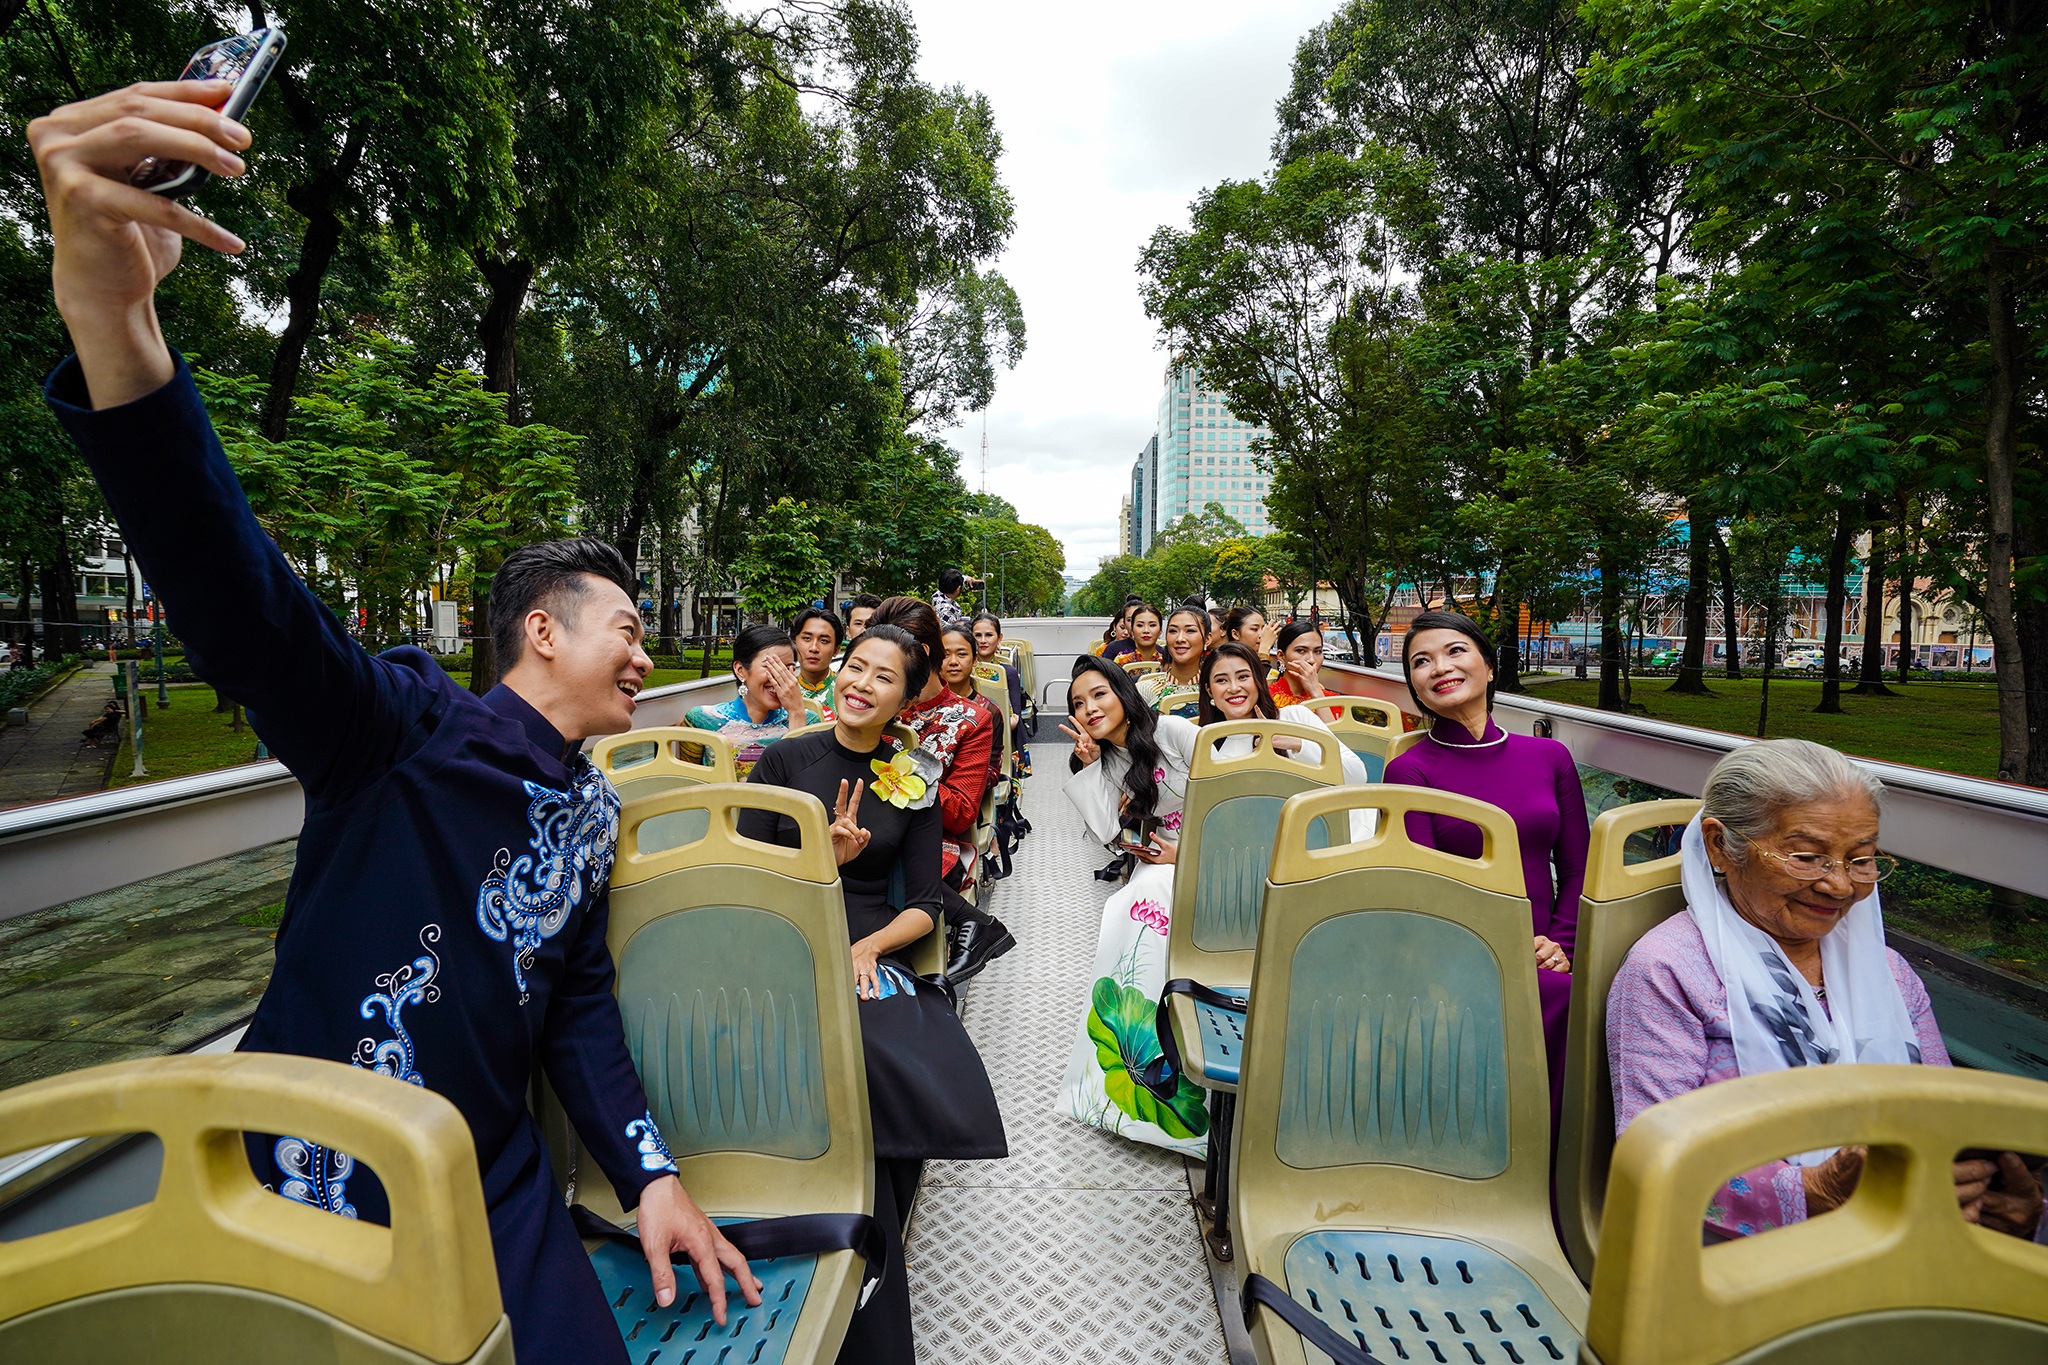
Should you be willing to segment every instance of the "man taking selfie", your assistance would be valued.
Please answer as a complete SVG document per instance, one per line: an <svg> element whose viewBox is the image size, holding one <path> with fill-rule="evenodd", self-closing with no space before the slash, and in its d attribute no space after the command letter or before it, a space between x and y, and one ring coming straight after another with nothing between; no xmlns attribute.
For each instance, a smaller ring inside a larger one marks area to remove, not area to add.
<svg viewBox="0 0 2048 1365"><path fill-rule="evenodd" d="M307 808L271 979L241 1047L353 1063L438 1092L461 1108L476 1143L504 1303L522 1361L625 1363L625 1348L558 1192L527 1097L539 1064L593 1158L637 1220L660 1302L674 1299L670 1254L687 1256L725 1322L725 1272L758 1305L758 1280L680 1186L625 1046L606 941L608 881L620 801L578 749L584 738L627 730L648 669L630 565L605 543L567 539L513 553L492 582L490 627L505 681L479 700L416 648L369 656L295 574L255 521L183 361L166 346L154 311L154 287L177 266L183 241L233 254L244 244L217 224L128 181L147 156L239 176L248 131L217 113L227 82L150 82L60 108L29 126L52 223L55 297L77 351L49 377L48 401L81 450L198 672L249 713L260 736L302 783ZM389 1222L383 1189L346 1154L278 1134L249 1143L257 1175L280 1194L346 1216Z"/></svg>

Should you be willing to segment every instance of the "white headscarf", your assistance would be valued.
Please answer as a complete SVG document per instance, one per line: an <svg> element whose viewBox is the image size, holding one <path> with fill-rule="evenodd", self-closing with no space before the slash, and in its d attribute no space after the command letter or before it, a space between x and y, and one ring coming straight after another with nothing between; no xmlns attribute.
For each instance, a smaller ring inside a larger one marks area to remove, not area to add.
<svg viewBox="0 0 2048 1365"><path fill-rule="evenodd" d="M1693 817L1682 838L1682 884L1688 908L1726 991L1730 1029L1740 1074L1748 1075L1795 1066L1841 1063L1920 1063L1921 1054L1911 1016L1890 965L1875 885L1844 914L1840 924L1819 941L1828 1009L1775 940L1737 913L1708 859L1700 815ZM1826 1150L1791 1159L1807 1165L1830 1154Z"/></svg>

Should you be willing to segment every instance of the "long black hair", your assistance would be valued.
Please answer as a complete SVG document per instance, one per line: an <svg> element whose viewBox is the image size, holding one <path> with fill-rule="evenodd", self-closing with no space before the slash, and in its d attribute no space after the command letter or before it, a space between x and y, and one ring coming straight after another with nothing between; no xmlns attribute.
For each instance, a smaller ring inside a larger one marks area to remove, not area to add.
<svg viewBox="0 0 2048 1365"><path fill-rule="evenodd" d="M1410 622L1402 641L1403 669L1412 697L1422 712L1433 717L1439 716L1424 701L1415 688L1409 668L1408 646L1420 632L1438 629L1448 629L1464 635L1472 641L1489 669L1490 675L1486 691L1486 702L1489 715L1493 708L1498 675L1496 650L1493 642L1473 619L1461 613L1438 610L1429 610L1421 613Z"/></svg>
<svg viewBox="0 0 2048 1365"><path fill-rule="evenodd" d="M1142 697L1132 676L1119 665L1085 653L1074 661L1068 701L1070 712L1073 704L1073 687L1086 673L1103 676L1122 705L1126 722L1125 741L1121 747L1128 759L1121 783L1129 799L1125 812L1126 821L1148 817L1154 813L1158 800L1158 783L1154 774L1163 768L1163 756L1156 737L1157 715ZM1099 742L1103 761L1120 746L1105 740Z"/></svg>
<svg viewBox="0 0 2048 1365"><path fill-rule="evenodd" d="M854 643L853 648L866 647L872 639L892 644L902 654L905 694L900 709L916 703L931 675L930 657L924 642L899 625L885 622L877 626L870 626Z"/></svg>
<svg viewBox="0 0 2048 1365"><path fill-rule="evenodd" d="M744 627L735 638L732 651L732 659L735 666L742 669L750 668L754 660L763 650L779 646L794 649L791 633L779 625L772 623L756 623Z"/></svg>
<svg viewBox="0 0 2048 1365"><path fill-rule="evenodd" d="M1227 640L1204 658L1198 675L1199 705L1197 723L1204 726L1224 720L1223 714L1211 698L1209 687L1210 679L1215 667L1226 658L1244 662L1251 668L1256 692L1255 707L1257 714L1267 719L1278 719L1278 708L1271 697L1261 664L1254 651L1238 642Z"/></svg>

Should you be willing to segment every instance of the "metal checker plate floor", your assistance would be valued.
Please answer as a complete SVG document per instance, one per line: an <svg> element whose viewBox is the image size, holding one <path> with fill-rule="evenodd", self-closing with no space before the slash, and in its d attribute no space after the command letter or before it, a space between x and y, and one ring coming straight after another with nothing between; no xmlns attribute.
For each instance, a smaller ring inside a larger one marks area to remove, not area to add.
<svg viewBox="0 0 2048 1365"><path fill-rule="evenodd" d="M1088 874L1108 860L1061 791L1067 776L1064 745L1034 745L1035 777L1025 785L1024 808L1035 829L1019 849L1014 874L996 885L987 905L1015 934L1019 945L965 987L963 1018L987 1065L1005 1119L1010 1155L1002 1161L929 1163L906 1249L919 1360L927 1365L999 1361L1005 1364L1226 1365L1230 1360L1191 1196L1188 1164L1173 1153L1118 1138L1060 1117L1054 1108L1069 1052L1086 1007L1102 905L1109 888Z"/></svg>

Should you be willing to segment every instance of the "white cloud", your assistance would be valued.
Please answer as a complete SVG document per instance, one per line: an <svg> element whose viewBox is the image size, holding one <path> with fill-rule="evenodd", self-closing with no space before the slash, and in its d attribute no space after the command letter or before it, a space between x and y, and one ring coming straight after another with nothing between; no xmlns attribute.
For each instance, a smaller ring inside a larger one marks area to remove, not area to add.
<svg viewBox="0 0 2048 1365"><path fill-rule="evenodd" d="M1284 92L1296 42L1335 9L1335 0L1285 0L1256 10L1219 3L1052 3L1021 10L959 0L912 0L925 79L980 90L990 97L1006 145L1001 170L1017 201L1017 230L999 267L1021 294L1030 343L1019 369L1003 376L988 415L990 488L1060 537L1068 553L1068 571L1085 577L1113 546L1118 512L1132 462L1152 431L1166 360L1138 298L1137 257L1157 226L1186 224L1189 201L1219 179L1256 177L1265 169L1275 103ZM980 421L945 434L963 454L963 475L978 488Z"/></svg>

